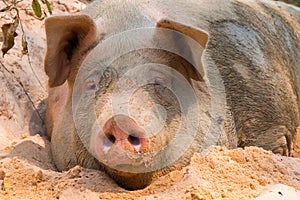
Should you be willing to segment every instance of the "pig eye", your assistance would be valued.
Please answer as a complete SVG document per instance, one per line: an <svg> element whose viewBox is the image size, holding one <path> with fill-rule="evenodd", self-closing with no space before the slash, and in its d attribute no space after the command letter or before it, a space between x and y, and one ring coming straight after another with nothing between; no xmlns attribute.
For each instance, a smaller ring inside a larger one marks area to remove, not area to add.
<svg viewBox="0 0 300 200"><path fill-rule="evenodd" d="M155 90L160 90L166 87L167 84L166 83L164 79L160 78L156 78L152 84Z"/></svg>
<svg viewBox="0 0 300 200"><path fill-rule="evenodd" d="M155 80L152 84L155 92L155 94L159 99L164 101L165 103L167 102L171 104L173 104L173 102L176 102L176 97L174 97L174 96L171 89L171 84L168 80L160 78L156 79Z"/></svg>
<svg viewBox="0 0 300 200"><path fill-rule="evenodd" d="M92 81L88 82L86 84L85 92L88 93L93 93L97 91L98 87L96 83Z"/></svg>
<svg viewBox="0 0 300 200"><path fill-rule="evenodd" d="M154 88L155 87L159 86L163 86L164 84L164 83L163 79L159 78L156 78L153 83Z"/></svg>

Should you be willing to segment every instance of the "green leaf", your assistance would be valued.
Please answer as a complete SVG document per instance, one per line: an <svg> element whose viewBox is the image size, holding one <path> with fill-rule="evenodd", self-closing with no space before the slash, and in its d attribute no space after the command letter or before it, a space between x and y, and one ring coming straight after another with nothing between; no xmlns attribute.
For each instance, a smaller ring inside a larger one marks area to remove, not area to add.
<svg viewBox="0 0 300 200"><path fill-rule="evenodd" d="M51 6L48 0L45 0L45 3L47 7L48 11L50 14L51 15L52 15L52 11Z"/></svg>
<svg viewBox="0 0 300 200"><path fill-rule="evenodd" d="M42 16L42 12L40 4L38 1L39 0L32 0L32 8L36 16L40 18Z"/></svg>

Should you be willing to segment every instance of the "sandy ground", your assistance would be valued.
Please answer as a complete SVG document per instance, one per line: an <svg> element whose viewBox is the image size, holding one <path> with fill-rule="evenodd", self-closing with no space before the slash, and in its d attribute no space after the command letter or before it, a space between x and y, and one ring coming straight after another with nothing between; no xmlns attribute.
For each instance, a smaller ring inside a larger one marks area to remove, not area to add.
<svg viewBox="0 0 300 200"><path fill-rule="evenodd" d="M134 191L127 191L116 185L104 172L89 169L85 169L79 166L65 172L56 172L51 160L49 145L48 141L38 135L35 136L25 136L22 140L7 147L1 152L0 169L0 199L84 199L202 199L252 199L262 194L267 193L276 184L284 184L288 186L277 185L276 191L270 199L275 199L274 196L278 196L282 199L287 199L295 200L300 198L300 193L295 190L300 190L300 160L295 158L291 158L279 156L255 147L250 147L243 150L241 149L229 150L219 147L212 147L210 151L205 155L195 154L190 165L180 170L171 172L165 176L158 179L148 187L142 190ZM293 195L291 199L286 195Z"/></svg>
<svg viewBox="0 0 300 200"><path fill-rule="evenodd" d="M104 172L83 168L78 166L66 172L57 172L52 162L50 149L48 140L44 137L43 118L42 112L46 109L44 100L47 96L47 79L43 71L43 59L45 52L45 37L43 21L35 18L31 9L31 0L25 0L18 4L22 22L28 43L29 51L29 58L21 53L21 28L17 30L18 35L15 48L10 51L4 58L0 58L0 165L0 199L70 199L74 200L85 199L220 199L253 199L261 195L260 199L289 199L293 200L300 199L300 159L277 156L271 153L255 147L251 147L244 149L229 150L219 147L212 147L210 151L202 155L196 154L192 159L191 164L180 170L174 171L159 179L145 189L136 191L127 191L119 187ZM86 6L81 2L68 0L51 0L52 5L56 14L78 12ZM0 26L10 20L10 15L6 13L0 13ZM5 6L1 0L0 9Z"/></svg>

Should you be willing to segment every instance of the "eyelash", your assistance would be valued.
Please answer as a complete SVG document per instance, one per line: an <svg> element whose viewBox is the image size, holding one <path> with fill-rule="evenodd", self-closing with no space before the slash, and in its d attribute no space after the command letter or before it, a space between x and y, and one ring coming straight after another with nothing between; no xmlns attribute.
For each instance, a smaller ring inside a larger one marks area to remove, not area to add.
<svg viewBox="0 0 300 200"><path fill-rule="evenodd" d="M155 81L154 79L153 85L160 85L161 86L166 85L164 83L164 79L162 78L155 78Z"/></svg>

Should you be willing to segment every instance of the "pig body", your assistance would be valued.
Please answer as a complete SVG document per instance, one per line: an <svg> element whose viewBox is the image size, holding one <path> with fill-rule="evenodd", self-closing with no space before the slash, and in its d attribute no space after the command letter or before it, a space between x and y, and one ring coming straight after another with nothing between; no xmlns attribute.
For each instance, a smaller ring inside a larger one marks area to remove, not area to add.
<svg viewBox="0 0 300 200"><path fill-rule="evenodd" d="M296 131L300 123L300 9L283 3L260 0L244 1L240 0L230 1L215 0L211 1L197 0L183 1L179 0L131 1L116 0L112 1L103 0L92 3L81 14L70 16L56 16L46 20L47 52L44 69L49 77L49 88L48 108L46 112L46 128L51 141L53 158L59 170L66 170L76 165L104 170L123 187L130 189L138 189L147 186L155 177L172 170L186 165L194 152L201 152L210 145L223 145L231 148L255 145L282 155L292 155L296 136ZM115 107L122 108L122 94L131 91L126 86L128 82L122 82L128 71L138 64L143 66L128 76L142 75L147 79L150 75L149 84L143 84L130 94L130 99L127 103L134 111L130 114L114 112ZM170 47L175 52L168 52L163 49L144 48L126 52L109 63L109 67L101 65L125 49L132 46L131 41L141 45L148 37L154 38L149 44L158 40L159 45ZM124 31L126 37L122 37L110 46L105 46L105 42ZM164 124L154 121L151 127L147 127L147 119L153 116L164 119ZM126 31L137 30L143 33L143 29L150 29L142 34L126 34ZM177 88L184 102L183 108L178 95L172 94ZM184 145L171 145L178 138ZM196 51L195 42L205 51ZM186 98L191 90L195 98ZM194 121L185 116L196 116ZM171 66L161 72L162 66ZM183 133L177 133L177 129L184 129ZM110 102L118 102L114 108ZM159 29L174 31L158 32ZM183 78L178 81L173 75ZM194 40L189 42L184 36ZM185 143L185 138L193 138ZM165 112L159 112L161 106Z"/></svg>

